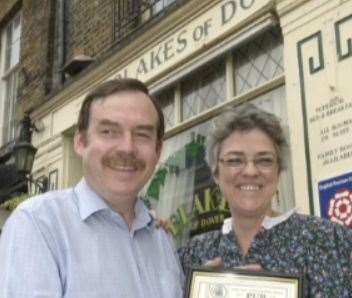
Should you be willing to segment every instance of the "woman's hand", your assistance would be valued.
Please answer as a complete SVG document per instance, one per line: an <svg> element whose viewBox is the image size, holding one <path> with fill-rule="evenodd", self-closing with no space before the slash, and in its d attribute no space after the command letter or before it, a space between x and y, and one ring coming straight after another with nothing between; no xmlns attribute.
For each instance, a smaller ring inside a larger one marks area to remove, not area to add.
<svg viewBox="0 0 352 298"><path fill-rule="evenodd" d="M165 230L167 233L171 233L172 235L171 222L169 220L165 219L156 218L155 221L156 219L156 224L157 228L161 228Z"/></svg>
<svg viewBox="0 0 352 298"><path fill-rule="evenodd" d="M206 267L213 269L220 269L224 268L224 264L221 258L219 257L218 257L208 261L203 265ZM262 271L262 269L261 265L257 264L247 264L247 265L235 267L235 269L247 270L248 271L257 272Z"/></svg>
<svg viewBox="0 0 352 298"><path fill-rule="evenodd" d="M257 264L247 264L247 265L236 267L234 268L244 270L255 272L263 271L262 270L262 269L261 265Z"/></svg>
<svg viewBox="0 0 352 298"><path fill-rule="evenodd" d="M172 233L172 225L170 221L171 220L165 219L157 218L155 211L156 210L150 209L149 212L150 215L152 216L156 223L156 227L159 228L161 228L165 230L165 232L170 233Z"/></svg>
<svg viewBox="0 0 352 298"><path fill-rule="evenodd" d="M206 267L213 269L220 269L224 267L224 264L221 258L220 257L216 257L218 258L215 258L206 262L204 265Z"/></svg>

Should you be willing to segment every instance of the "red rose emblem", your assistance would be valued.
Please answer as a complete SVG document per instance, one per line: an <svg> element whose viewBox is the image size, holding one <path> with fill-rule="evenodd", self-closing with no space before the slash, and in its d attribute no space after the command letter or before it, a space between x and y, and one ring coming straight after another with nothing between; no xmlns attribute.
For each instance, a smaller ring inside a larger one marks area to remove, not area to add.
<svg viewBox="0 0 352 298"><path fill-rule="evenodd" d="M330 199L329 204L328 212L328 216L331 221L337 222L341 224L350 228L352 228L352 191L344 189L335 193L334 197Z"/></svg>

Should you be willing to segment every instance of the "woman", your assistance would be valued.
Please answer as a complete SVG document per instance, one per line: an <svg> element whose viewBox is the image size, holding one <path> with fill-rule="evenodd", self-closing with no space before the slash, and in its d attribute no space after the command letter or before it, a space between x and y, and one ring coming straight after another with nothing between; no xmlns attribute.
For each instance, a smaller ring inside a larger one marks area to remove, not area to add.
<svg viewBox="0 0 352 298"><path fill-rule="evenodd" d="M220 259L225 268L254 265L266 271L294 274L302 274L304 278L304 297L352 297L352 231L339 225L317 217L301 215L292 210L284 214L279 214L272 209L272 200L277 190L280 173L283 169L287 145L283 131L277 118L273 115L259 109L252 105L247 105L237 111L233 108L224 113L216 124L211 140L209 151L209 163L216 182L229 204L232 219L225 221L221 231L213 231L194 237L187 246L180 250L181 261L186 272L192 266L202 266L209 260Z"/></svg>

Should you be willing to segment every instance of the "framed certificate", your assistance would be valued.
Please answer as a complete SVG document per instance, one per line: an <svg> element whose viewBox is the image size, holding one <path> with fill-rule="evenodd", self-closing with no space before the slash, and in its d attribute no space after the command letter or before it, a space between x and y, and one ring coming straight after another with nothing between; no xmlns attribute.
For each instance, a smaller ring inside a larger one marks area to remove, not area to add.
<svg viewBox="0 0 352 298"><path fill-rule="evenodd" d="M185 294L185 298L271 298L302 298L303 282L301 276L296 276L262 271L257 272L242 270L221 270L221 271L202 268L192 268L188 278L188 282Z"/></svg>

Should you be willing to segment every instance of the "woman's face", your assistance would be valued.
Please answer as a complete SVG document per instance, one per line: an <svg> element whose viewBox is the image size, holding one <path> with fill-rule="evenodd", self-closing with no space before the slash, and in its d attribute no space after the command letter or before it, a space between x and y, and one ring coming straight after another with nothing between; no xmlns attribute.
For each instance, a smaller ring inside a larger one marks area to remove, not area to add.
<svg viewBox="0 0 352 298"><path fill-rule="evenodd" d="M235 131L226 138L220 146L218 161L218 171L215 178L220 188L228 202L232 213L244 216L259 216L270 213L271 208L271 201L276 191L279 177L279 170L277 154L275 147L270 137L265 133L258 129L253 129L248 131Z"/></svg>

